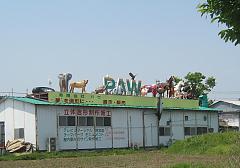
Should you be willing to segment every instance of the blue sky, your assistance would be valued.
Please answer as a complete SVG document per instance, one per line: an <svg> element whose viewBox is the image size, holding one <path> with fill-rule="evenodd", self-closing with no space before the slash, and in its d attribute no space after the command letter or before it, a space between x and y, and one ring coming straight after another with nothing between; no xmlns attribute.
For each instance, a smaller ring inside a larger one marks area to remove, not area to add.
<svg viewBox="0 0 240 168"><path fill-rule="evenodd" d="M53 81L52 87L58 90L58 74L64 72L71 72L74 80L90 79L86 90L90 92L102 83L102 77L107 74L115 78L128 78L128 72L138 73L137 79L141 79L144 84L153 84L157 79L164 81L172 75L183 77L189 72L199 71L208 76L214 76L217 80L217 85L209 97L216 98L240 98L239 78L240 48L235 46L231 43L226 43L217 36L221 27L216 24L211 24L209 20L197 13L196 5L201 1L182 1L174 0L170 1L148 0L75 0L63 1L59 0L53 1L10 0L0 2L0 51L2 78L0 85L0 91L9 91L13 88L16 92L24 92L36 86L48 86L48 78Z"/></svg>

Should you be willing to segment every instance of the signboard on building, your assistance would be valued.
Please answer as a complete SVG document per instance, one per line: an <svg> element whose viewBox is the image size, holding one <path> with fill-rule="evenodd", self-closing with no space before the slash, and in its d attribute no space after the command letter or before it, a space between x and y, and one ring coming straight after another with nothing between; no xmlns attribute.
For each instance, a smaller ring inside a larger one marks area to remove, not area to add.
<svg viewBox="0 0 240 168"><path fill-rule="evenodd" d="M128 96L118 95L93 94L87 93L77 93L55 92L49 92L48 95L48 101L53 103L66 104L72 104L93 105L108 105L125 106L142 107L146 107L157 108L157 98L153 97ZM163 101L163 107L166 108L198 108L199 106L199 100L179 99L163 98L162 103Z"/></svg>
<svg viewBox="0 0 240 168"><path fill-rule="evenodd" d="M155 108L157 104L157 99L153 97L145 97L133 96L113 95L98 94L84 93L75 93L57 92L49 92L48 95L48 101L54 103L60 103L75 104L94 105L108 105L127 106L132 106L147 107L151 107Z"/></svg>

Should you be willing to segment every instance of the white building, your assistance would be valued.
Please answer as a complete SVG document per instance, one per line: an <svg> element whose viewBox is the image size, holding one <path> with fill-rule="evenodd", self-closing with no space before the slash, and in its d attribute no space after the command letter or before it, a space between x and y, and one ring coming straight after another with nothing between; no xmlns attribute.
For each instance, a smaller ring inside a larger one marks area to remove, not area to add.
<svg viewBox="0 0 240 168"><path fill-rule="evenodd" d="M162 144L166 145L173 140L179 140L194 135L210 132L218 132L218 112L217 110L195 106L191 108L187 106L191 100L182 100L166 99L162 101L164 107L160 123L158 121L157 110L156 106L139 106L127 105L99 104L83 103L81 104L57 103L24 97L22 98L15 97L2 99L0 103L0 120L2 143L6 143L8 140L12 140L22 138L27 142L34 144L38 150L48 150L48 141L50 137L56 138L56 150L84 149L114 148L139 147L153 147ZM155 103L156 98L151 98ZM129 104L124 100L123 103Z"/></svg>
<svg viewBox="0 0 240 168"><path fill-rule="evenodd" d="M230 100L221 100L212 104L211 107L214 108L221 109L222 111L223 112L219 113L219 117L220 125L222 129L230 129L239 130L240 121L239 123L240 115L240 101L238 100L234 101Z"/></svg>

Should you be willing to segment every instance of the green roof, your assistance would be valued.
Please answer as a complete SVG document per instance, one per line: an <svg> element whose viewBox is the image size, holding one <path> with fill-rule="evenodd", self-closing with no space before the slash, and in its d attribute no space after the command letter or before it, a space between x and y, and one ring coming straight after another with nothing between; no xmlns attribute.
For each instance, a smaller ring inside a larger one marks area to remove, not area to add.
<svg viewBox="0 0 240 168"><path fill-rule="evenodd" d="M223 111L221 109L211 108L204 107L192 108L179 108L171 107L167 107L163 109L168 110L190 110L205 111Z"/></svg>
<svg viewBox="0 0 240 168"><path fill-rule="evenodd" d="M61 103L54 103L37 99L25 97L9 97L12 99L28 103L38 105L53 105L58 106L56 105L63 106L79 106L96 107L109 107L126 108L133 108L150 109L156 109L156 107L154 106L137 106L117 105L101 104L102 105L96 104L79 104ZM212 108L201 107L195 108L186 108L166 107L163 109L168 110L190 110L207 111L221 111L223 110Z"/></svg>
<svg viewBox="0 0 240 168"><path fill-rule="evenodd" d="M11 99L12 99L28 103L39 105L54 105L54 103L49 103L51 102L36 99L25 97L11 97Z"/></svg>

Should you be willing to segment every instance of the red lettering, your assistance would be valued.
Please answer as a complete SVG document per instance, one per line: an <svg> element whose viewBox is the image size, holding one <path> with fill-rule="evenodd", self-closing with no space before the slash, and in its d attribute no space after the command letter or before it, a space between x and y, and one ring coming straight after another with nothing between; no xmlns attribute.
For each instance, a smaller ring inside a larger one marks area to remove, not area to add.
<svg viewBox="0 0 240 168"><path fill-rule="evenodd" d="M74 109L70 109L70 113L71 115L75 115L75 110Z"/></svg>
<svg viewBox="0 0 240 168"><path fill-rule="evenodd" d="M83 109L83 115L87 116L88 115L88 111L85 109Z"/></svg>
<svg viewBox="0 0 240 168"><path fill-rule="evenodd" d="M94 116L94 110L93 109L89 109L89 116Z"/></svg>
<svg viewBox="0 0 240 168"><path fill-rule="evenodd" d="M64 110L64 115L69 115L69 110L67 109Z"/></svg>
<svg viewBox="0 0 240 168"><path fill-rule="evenodd" d="M82 116L82 110L80 109L77 110L77 115Z"/></svg>
<svg viewBox="0 0 240 168"><path fill-rule="evenodd" d="M98 116L100 115L100 110L96 109L95 111L95 115Z"/></svg>
<svg viewBox="0 0 240 168"><path fill-rule="evenodd" d="M104 116L106 115L105 110L101 110L101 116L105 117Z"/></svg>
<svg viewBox="0 0 240 168"><path fill-rule="evenodd" d="M107 112L107 116L111 116L111 111L107 111L109 110L105 111Z"/></svg>

